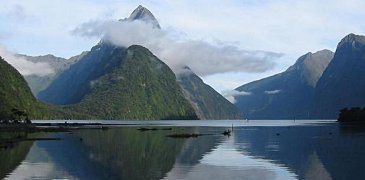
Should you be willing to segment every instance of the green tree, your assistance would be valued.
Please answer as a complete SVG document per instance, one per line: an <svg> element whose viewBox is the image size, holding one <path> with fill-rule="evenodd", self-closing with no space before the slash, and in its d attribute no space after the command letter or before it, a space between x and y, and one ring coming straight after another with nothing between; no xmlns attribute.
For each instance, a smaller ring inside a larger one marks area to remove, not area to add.
<svg viewBox="0 0 365 180"><path fill-rule="evenodd" d="M14 123L25 123L26 121L30 121L28 113L22 110L15 108L14 108L11 110L12 114L12 119Z"/></svg>

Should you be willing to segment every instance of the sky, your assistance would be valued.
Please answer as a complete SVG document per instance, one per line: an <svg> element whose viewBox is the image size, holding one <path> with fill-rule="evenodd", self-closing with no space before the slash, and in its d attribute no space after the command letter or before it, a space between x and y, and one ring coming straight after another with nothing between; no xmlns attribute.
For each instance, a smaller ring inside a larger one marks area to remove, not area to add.
<svg viewBox="0 0 365 180"><path fill-rule="evenodd" d="M167 64L173 64L172 53L182 55L175 59L180 62L187 58L187 62L205 81L219 92L224 93L248 82L266 77L285 70L296 61L298 57L309 52L314 52L324 49L335 51L338 42L349 33L365 35L365 0L348 0L344 1L328 0L309 0L305 1L285 0L278 1L274 0L148 0L32 0L16 0L8 1L2 0L0 8L0 55L8 57L21 73L28 74L38 69L43 69L48 65L42 64L27 64L24 59L18 60L12 54L18 53L30 55L39 55L52 54L66 58L79 54L83 51L88 50L100 40L100 36L86 36L74 31L91 22L107 22L128 17L133 10L140 4L149 9L158 20L163 30L162 38L155 44L148 44L155 54L166 60ZM196 48L203 54L192 53L179 54L179 48L191 53ZM162 54L161 47L170 47L165 49ZM22 69L31 66L35 67L26 70ZM161 48L154 48L157 44ZM44 74L43 71L36 74Z"/></svg>

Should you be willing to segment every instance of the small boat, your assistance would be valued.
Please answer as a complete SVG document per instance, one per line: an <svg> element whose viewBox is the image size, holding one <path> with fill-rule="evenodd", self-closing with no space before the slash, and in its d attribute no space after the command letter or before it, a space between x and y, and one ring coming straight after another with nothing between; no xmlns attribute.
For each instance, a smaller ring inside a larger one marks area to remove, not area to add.
<svg viewBox="0 0 365 180"><path fill-rule="evenodd" d="M230 136L231 135L231 131L228 129L229 130L225 130L222 134L226 136Z"/></svg>

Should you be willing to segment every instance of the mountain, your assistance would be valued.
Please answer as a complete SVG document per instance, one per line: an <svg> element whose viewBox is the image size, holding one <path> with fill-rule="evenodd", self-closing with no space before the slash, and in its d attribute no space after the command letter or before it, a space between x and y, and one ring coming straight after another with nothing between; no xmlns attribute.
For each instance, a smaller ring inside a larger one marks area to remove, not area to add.
<svg viewBox="0 0 365 180"><path fill-rule="evenodd" d="M253 119L291 119L295 118L304 119L311 117L311 105L314 95L316 86L322 74L333 57L333 52L328 50L324 50L314 53L308 53L300 57L293 66L289 67L286 71L273 76L249 83L235 89L245 95L237 96L235 105L244 113L246 118Z"/></svg>
<svg viewBox="0 0 365 180"><path fill-rule="evenodd" d="M31 89L32 93L36 96L38 96L38 93L43 90L47 88L50 83L62 72L69 68L69 67L80 59L86 52L83 53L77 56L71 57L70 59L66 59L49 54L48 55L40 56L29 56L20 54L16 55L19 57L26 58L25 59L34 63L46 63L52 68L54 72L50 74L44 76L36 75L28 75L24 76L24 77Z"/></svg>
<svg viewBox="0 0 365 180"><path fill-rule="evenodd" d="M151 111L149 107L143 110L138 108L148 106L155 102L146 102L135 107L135 111L129 115L125 115L123 108L125 106L131 106L126 102L133 101L144 101L151 96L157 96L157 100L166 93L164 89L154 87L153 94L149 93L146 97L144 92L139 92L138 86L139 76L144 76L148 71L139 73L129 74L128 82L122 82L128 84L128 88L124 88L123 91L117 92L113 89L100 88L101 86L117 88L121 85L114 86L114 80L108 80L104 77L114 76L109 73L115 74L116 66L126 59L123 54L126 54L126 48L113 46L106 40L102 40L88 52L83 55L82 58L60 74L44 91L40 92L38 97L43 101L53 104L66 105L71 105L72 109L84 113L91 113L98 112L97 117L110 119L125 118L142 119L165 118L169 117L176 118L174 114L167 116L157 116L146 113L137 114L137 110L143 112ZM182 107L182 111L186 112L187 116L182 116L178 112L178 116L182 118L191 117L196 118L194 114L190 113L184 102L185 101L190 102L189 106L194 108L200 119L237 119L241 117L237 108L204 82L198 77L192 71L189 76L181 76L177 82L169 81L171 94ZM158 22L149 10L140 5L129 17L120 21L131 20L142 20L148 23L152 23L155 28L160 28ZM112 100L109 102L101 103L104 91L110 93L111 90L116 93L115 97L122 100L117 102ZM150 62L145 59L142 60L147 62L140 64L141 67L133 67L133 69L143 69ZM114 107L118 106L118 113L113 110L105 110L100 113L100 109ZM142 93L144 96L130 96L134 93ZM157 86L161 82L153 81L153 86ZM184 100L180 100L180 92L183 92ZM102 85L96 88L95 84L99 84L100 80ZM175 83L179 83L178 89L175 89ZM165 71L167 77L171 76L168 71ZM143 56L150 59L154 55ZM164 83L158 86L166 88ZM123 98L127 98L128 100L122 101ZM167 111L172 107L165 108ZM136 78L136 82L131 80ZM166 65L159 65L163 67ZM174 90L171 91L172 86ZM129 99L132 97L136 99ZM91 104L97 102L97 104ZM140 83L145 84L145 82Z"/></svg>
<svg viewBox="0 0 365 180"><path fill-rule="evenodd" d="M237 107L236 107L211 87L203 82L204 81L187 67L186 66L184 73L177 75L179 84L183 90L186 99L188 99L195 111L199 119L240 119L242 116Z"/></svg>
<svg viewBox="0 0 365 180"><path fill-rule="evenodd" d="M365 63L365 36L363 36L352 34L350 34L343 38L338 45L333 59L318 82L316 90L315 99L313 106L314 117L324 119L333 119L338 117L339 110L346 107L364 107L365 105Z"/></svg>
<svg viewBox="0 0 365 180"><path fill-rule="evenodd" d="M117 47L104 41L95 46L82 59L60 75L45 91L41 92L39 97L44 101L56 104L70 105L68 108L83 114L88 114L97 118L110 119L197 119L193 109L183 95L179 86L176 81L176 77L169 67L152 54L149 50L143 47L135 45L128 48Z"/></svg>
<svg viewBox="0 0 365 180"><path fill-rule="evenodd" d="M12 115L12 109L17 109L23 111L27 113L30 119L84 119L91 118L91 116L72 111L72 110L45 104L37 100L33 95L27 83L22 75L2 58L0 56L0 70L1 74L0 79L0 120L7 120L11 119Z"/></svg>
<svg viewBox="0 0 365 180"><path fill-rule="evenodd" d="M114 66L115 62L109 59L111 58L111 54L116 47L108 43L100 43L95 46L88 52L82 56L80 60L61 73L46 89L38 94L38 98L43 101L48 103L60 105L74 104L80 102L83 97L89 90L91 81L99 77Z"/></svg>
<svg viewBox="0 0 365 180"><path fill-rule="evenodd" d="M176 77L170 68L155 56L147 49L141 46L133 45L126 49L119 47L113 50L112 54L104 61L112 61L113 67L107 70L103 75L92 81L89 93L82 99L80 103L71 107L78 112L91 114L96 117L112 119L193 119L197 118L193 109L183 95L179 86L176 81Z"/></svg>
<svg viewBox="0 0 365 180"><path fill-rule="evenodd" d="M4 58L0 57L0 70L1 74L0 79L0 119L10 119L11 115L11 110L14 108L24 111L26 111L29 115L34 117L38 113L36 107L33 106L37 104L37 101L32 94L26 82L20 73L3 59Z"/></svg>
<svg viewBox="0 0 365 180"><path fill-rule="evenodd" d="M113 45L106 40L102 40L89 51L85 52L78 56L76 56L77 62L81 60L83 62L71 64L73 65L70 69L66 68L61 71L60 76L56 78L52 82L47 88L42 91L38 93L38 98L45 102L53 104L62 105L72 104L80 102L89 89L88 84L90 80L95 79L100 76L105 72L109 70L114 65L113 62L109 62L109 58L112 57L107 54L111 52L118 47ZM129 17L119 21L129 21L140 20L145 22L153 24L155 27L160 28L160 26L158 22L151 12L146 8L140 5L131 13ZM105 68L102 70L96 70L98 66L102 66L105 65Z"/></svg>

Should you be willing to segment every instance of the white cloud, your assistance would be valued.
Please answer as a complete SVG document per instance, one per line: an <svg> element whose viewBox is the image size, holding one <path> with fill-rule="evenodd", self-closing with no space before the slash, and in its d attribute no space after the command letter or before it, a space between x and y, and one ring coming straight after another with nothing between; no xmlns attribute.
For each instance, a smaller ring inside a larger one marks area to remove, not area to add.
<svg viewBox="0 0 365 180"><path fill-rule="evenodd" d="M230 43L226 43L218 41L212 42L212 41L183 38L176 37L175 33L169 31L152 28L152 26L141 21L91 21L80 26L73 31L73 34L90 37L102 37L116 45L126 47L135 44L141 45L146 47L167 64L176 72L179 72L183 67L188 66L196 73L201 76L212 75L212 74L232 72L264 72L272 68L275 64L273 60L282 56L282 54L278 53L263 51L251 51L242 49Z"/></svg>
<svg viewBox="0 0 365 180"><path fill-rule="evenodd" d="M24 7L18 4L14 4L16 5L11 6L8 12L4 14L4 15L8 17L19 21L19 20L23 20L27 18L28 17L30 16L26 14Z"/></svg>
<svg viewBox="0 0 365 180"><path fill-rule="evenodd" d="M213 37L228 42L241 42L237 46L241 49L258 49L284 53L290 57L277 60L277 70L271 74L263 73L255 73L256 76L251 79L246 77L246 74L236 74L226 80L226 84L220 89L235 88L237 84L241 84L255 79L281 71L293 64L296 58L310 51L314 52L321 49L335 50L337 43L346 35L352 32L358 34L365 34L365 25L363 21L365 17L365 0L308 0L304 1L282 0L231 0L227 1L217 0L186 0L182 1L170 0L143 0L137 1L127 0L123 1L105 0L54 0L50 1L40 0L13 0L9 1L3 1L0 7L0 14L4 15L11 11L16 12L15 5L23 6L24 14L33 18L26 21L16 21L16 18L9 18L5 16L0 16L0 27L7 27L0 30L1 34L8 34L4 45L23 54L33 55L52 54L63 57L69 57L88 49L97 43L98 39L77 38L70 36L69 32L81 23L94 19L104 19L108 18L119 19L126 17L140 4L150 9L164 29L174 28L184 32L195 39L209 38ZM220 87L222 83L210 84L216 89ZM239 79L240 75L244 80L244 81ZM212 78L209 82L214 82Z"/></svg>
<svg viewBox="0 0 365 180"><path fill-rule="evenodd" d="M351 32L360 33L364 33L364 25L361 23L365 16L364 7L365 9L365 1L359 0L342 1L340 0L326 0L318 1L314 0L300 1L285 0L279 1L272 0L256 1L244 1L238 0L226 1L212 0L208 2L214 6L208 5L206 1L201 0L191 1L172 1L169 5L170 9L162 13L172 15L164 17L175 27L185 29L185 31L211 35L223 40L234 41L241 41L244 48L261 49L289 53L296 53L298 56L307 52L327 48L334 49L338 41L347 34Z"/></svg>
<svg viewBox="0 0 365 180"><path fill-rule="evenodd" d="M0 46L0 56L6 61L14 67L23 75L32 75L45 76L54 72L50 65L46 63L36 63L29 61L24 58L15 56L14 54L10 52L4 47Z"/></svg>
<svg viewBox="0 0 365 180"><path fill-rule="evenodd" d="M281 90L268 90L263 92L266 94L271 94L269 95L273 94L277 94L281 92Z"/></svg>
<svg viewBox="0 0 365 180"><path fill-rule="evenodd" d="M222 92L223 96L229 101L234 104L236 101L236 97L239 96L247 96L253 94L250 92L241 91L233 90L229 90L231 91L226 91Z"/></svg>

